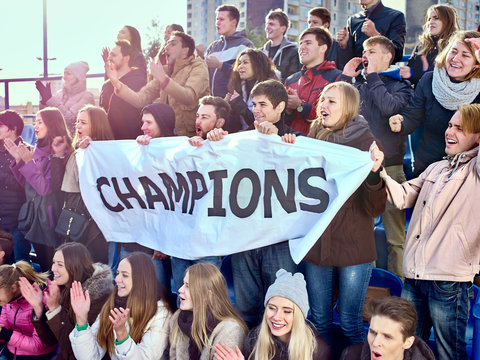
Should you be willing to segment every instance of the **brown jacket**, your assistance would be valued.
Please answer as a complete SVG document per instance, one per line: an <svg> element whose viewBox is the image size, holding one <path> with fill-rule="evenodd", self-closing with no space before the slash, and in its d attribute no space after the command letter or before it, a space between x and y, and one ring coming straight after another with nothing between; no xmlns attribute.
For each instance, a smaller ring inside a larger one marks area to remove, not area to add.
<svg viewBox="0 0 480 360"><path fill-rule="evenodd" d="M350 266L370 262L376 259L376 251L373 227L373 218L384 212L386 201L386 194L385 185L378 174L370 172L367 178L345 203L340 209L319 239L306 255L305 259L315 265L332 266ZM335 132L328 141L356 148L367 152L375 138L371 132L366 121L362 116L358 116L347 124L347 128ZM313 135L311 130L309 136Z"/></svg>
<svg viewBox="0 0 480 360"><path fill-rule="evenodd" d="M472 281L475 274L480 271L480 223L477 209L480 202L480 162L478 154L479 150L478 146L473 149L456 155L452 158L431 164L418 178L400 184L382 172L381 176L386 180L389 201L399 208L407 208L415 206L409 226L404 249L403 271L406 278L425 280L464 282Z"/></svg>
<svg viewBox="0 0 480 360"><path fill-rule="evenodd" d="M195 135L195 126L196 114L199 99L204 96L209 95L209 84L208 69L204 61L193 56L183 59L177 59L167 85L161 83L155 79L146 84L139 92L135 92L126 86L122 86L117 95L137 108L141 108L147 105L156 101L168 104L172 107L175 113L175 122L177 134L181 136L191 136ZM162 85L165 86L162 90Z"/></svg>
<svg viewBox="0 0 480 360"><path fill-rule="evenodd" d="M33 324L41 340L47 344L54 344L58 342L61 350L56 359L61 360L71 360L75 359L70 342L69 335L75 326L75 319L69 316L70 304L63 303L59 312L48 320L44 310L42 318L38 319L33 319ZM113 289L113 279L111 271L108 265L97 263L94 266L94 274L82 284L83 289L89 291L91 302L90 310L88 316L88 323L93 325L100 311Z"/></svg>

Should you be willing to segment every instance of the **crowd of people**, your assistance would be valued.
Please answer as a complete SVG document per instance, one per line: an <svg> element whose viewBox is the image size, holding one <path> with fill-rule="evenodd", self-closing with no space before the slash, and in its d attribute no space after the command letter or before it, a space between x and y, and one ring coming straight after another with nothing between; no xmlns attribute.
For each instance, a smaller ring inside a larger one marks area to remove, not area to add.
<svg viewBox="0 0 480 360"><path fill-rule="evenodd" d="M98 107L86 86L87 63L81 60L65 67L62 90L53 95L49 83L36 82L41 108L35 119L35 146L22 140L23 118L11 109L0 113L0 268L0 359L217 359L221 360L324 359L435 359L427 343L433 326L438 359L467 359L465 336L474 277L480 272L480 228L473 208L480 202L480 31L460 31L455 9L447 4L433 5L426 11L424 29L406 65L400 66L406 34L405 14L384 6L381 0L360 0L363 11L350 17L334 39L330 31L331 12L322 6L310 9L307 26L295 43L288 40L289 17L280 9L270 10L265 19L266 44L257 50L244 31L237 29L240 13L234 5L222 5L216 9L218 39L208 46L198 43L177 24L166 25L165 42L155 58L148 61L143 57L140 34L133 26L123 26L110 50L107 46L100 53L105 65L105 78ZM139 146L149 146L152 139L186 135L191 146L200 147L206 141L221 141L232 133L250 130L277 137L292 147L300 135L369 152L374 166L361 185L346 201L298 267L290 253L288 240L231 255L235 305L230 300L225 278L221 271L223 255L195 259L175 257L136 243L118 243L107 239L91 216L80 191L77 149L87 149L92 141L135 140ZM386 297L368 302L370 327L366 335L362 315L376 253L373 219L381 215L388 244L388 269L404 281L402 298ZM408 134L419 133L420 143L414 151L414 178L407 181L403 166ZM333 329L334 311L338 311L340 329ZM413 209L407 232L405 214L407 208Z"/></svg>

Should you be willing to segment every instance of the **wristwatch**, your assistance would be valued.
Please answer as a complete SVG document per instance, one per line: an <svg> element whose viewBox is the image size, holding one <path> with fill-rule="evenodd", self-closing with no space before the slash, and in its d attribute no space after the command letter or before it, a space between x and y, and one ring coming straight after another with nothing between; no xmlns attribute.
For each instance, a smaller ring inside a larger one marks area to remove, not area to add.
<svg viewBox="0 0 480 360"><path fill-rule="evenodd" d="M304 100L301 100L301 104L296 108L297 111L301 113L304 109L304 107L306 103Z"/></svg>

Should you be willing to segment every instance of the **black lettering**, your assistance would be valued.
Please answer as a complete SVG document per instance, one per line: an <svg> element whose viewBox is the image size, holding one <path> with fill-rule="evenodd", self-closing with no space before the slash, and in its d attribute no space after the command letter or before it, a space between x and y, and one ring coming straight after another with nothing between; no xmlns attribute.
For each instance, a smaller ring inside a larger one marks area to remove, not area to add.
<svg viewBox="0 0 480 360"><path fill-rule="evenodd" d="M325 172L323 168L310 168L304 170L299 174L298 179L298 185L300 193L306 197L319 200L319 203L315 205L312 205L304 203L299 203L301 210L310 212L321 213L325 211L328 206L329 202L329 194L323 189L312 186L308 183L308 178L316 176L326 180Z"/></svg>
<svg viewBox="0 0 480 360"><path fill-rule="evenodd" d="M208 216L217 216L226 217L226 209L222 207L223 197L223 183L222 179L226 178L228 177L227 170L218 170L216 171L212 171L208 173L211 180L213 180L213 208L208 208Z"/></svg>
<svg viewBox="0 0 480 360"><path fill-rule="evenodd" d="M162 202L165 210L170 210L165 196L159 187L150 179L146 176L141 176L139 180L144 190L149 209L155 209L155 202ZM156 193L152 193L152 189L154 192Z"/></svg>
<svg viewBox="0 0 480 360"><path fill-rule="evenodd" d="M236 173L232 181L230 189L230 193L229 197L230 207L234 215L240 218L244 218L252 215L256 208L258 204L261 191L260 181L258 176L253 170L249 169L242 169ZM244 178L248 178L252 184L252 192L249 204L246 207L242 209L239 205L237 200L239 184Z"/></svg>
<svg viewBox="0 0 480 360"><path fill-rule="evenodd" d="M159 173L160 178L161 177L165 187L166 187L168 196L170 201L170 208L173 212L175 209L175 202L179 202L183 193L182 213L186 213L190 194L190 190L187 182L184 176L180 173L176 173L178 186L168 174L164 173ZM172 197L173 193L176 194L174 198Z"/></svg>
<svg viewBox="0 0 480 360"><path fill-rule="evenodd" d="M105 185L110 186L111 186L107 178L105 177L101 177L97 179L97 190L99 191L101 199L105 207L111 211L116 212L121 212L125 208L119 203L115 206L110 205L106 200L102 192L101 187Z"/></svg>
<svg viewBox="0 0 480 360"><path fill-rule="evenodd" d="M127 177L122 178L123 181L127 189L127 193L122 193L119 187L118 183L117 178L113 177L112 179L112 183L115 191L120 200L122 201L126 208L130 209L134 208L128 200L130 198L135 198L142 209L146 209L146 205L141 197L136 191L133 187L131 183L129 178Z"/></svg>
<svg viewBox="0 0 480 360"><path fill-rule="evenodd" d="M272 193L272 189L274 190L278 200L283 209L288 213L296 212L296 206L294 197L295 195L295 180L294 178L295 174L294 169L287 169L288 175L287 189L285 192L275 170L265 170L265 174L264 205L264 218L272 218L272 205L271 201Z"/></svg>
<svg viewBox="0 0 480 360"><path fill-rule="evenodd" d="M190 181L192 187L191 198L191 204L188 214L192 214L194 207L195 201L200 199L208 192L205 180L202 174L197 171L187 171L187 175ZM199 190L197 180L200 181L201 186L201 190Z"/></svg>

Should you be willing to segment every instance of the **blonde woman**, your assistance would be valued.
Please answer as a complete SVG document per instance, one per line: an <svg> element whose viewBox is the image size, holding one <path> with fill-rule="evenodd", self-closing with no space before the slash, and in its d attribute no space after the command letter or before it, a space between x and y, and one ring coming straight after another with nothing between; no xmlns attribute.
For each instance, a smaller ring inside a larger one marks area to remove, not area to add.
<svg viewBox="0 0 480 360"><path fill-rule="evenodd" d="M276 274L276 281L268 288L265 299L265 310L262 323L249 333L244 352L249 360L327 360L332 358L331 347L318 335L313 326L306 319L309 308L305 279L301 273L292 274L281 268ZM215 358L219 360L241 360L245 359L238 346L234 350L224 344L216 345Z"/></svg>
<svg viewBox="0 0 480 360"><path fill-rule="evenodd" d="M103 306L97 319L91 327L87 322L90 308L90 296L88 291L83 292L81 284L77 282L72 283L71 296L71 304L76 316L76 326L69 336L75 358L79 360L101 360L107 353L112 360L123 359L154 360L162 357L168 345L168 326L171 312L166 292L157 281L153 264L150 258L146 253L134 252L121 260L117 269L116 284L114 291Z"/></svg>
<svg viewBox="0 0 480 360"><path fill-rule="evenodd" d="M224 277L214 265L206 263L199 263L189 267L185 272L183 285L179 290L180 308L172 317L170 339L170 360L214 360L215 344L226 344L232 348L236 346L241 347L245 339L247 329L243 321L233 308L228 298L226 282Z"/></svg>

